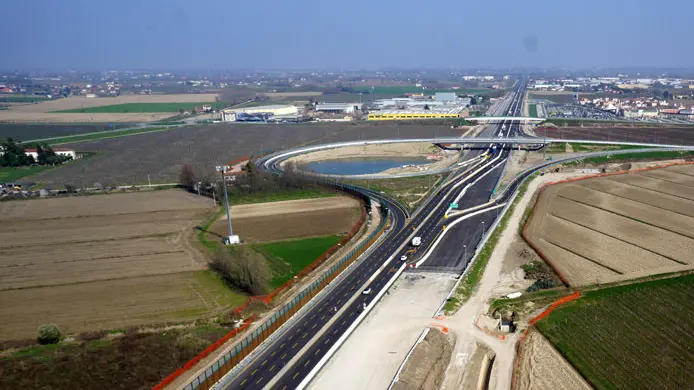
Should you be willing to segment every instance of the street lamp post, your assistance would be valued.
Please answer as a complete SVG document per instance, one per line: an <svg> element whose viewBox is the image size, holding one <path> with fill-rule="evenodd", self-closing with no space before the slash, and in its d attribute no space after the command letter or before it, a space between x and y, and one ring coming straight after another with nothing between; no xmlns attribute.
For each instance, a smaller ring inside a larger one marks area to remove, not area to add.
<svg viewBox="0 0 694 390"><path fill-rule="evenodd" d="M224 172L229 169L229 166L216 166L216 171L221 172L222 180L222 184L224 191L224 200L227 219L228 231L228 236L224 240L225 244L230 245L235 244L239 244L240 242L238 235L233 235L232 231L232 227L230 218L230 214L228 198L227 189Z"/></svg>

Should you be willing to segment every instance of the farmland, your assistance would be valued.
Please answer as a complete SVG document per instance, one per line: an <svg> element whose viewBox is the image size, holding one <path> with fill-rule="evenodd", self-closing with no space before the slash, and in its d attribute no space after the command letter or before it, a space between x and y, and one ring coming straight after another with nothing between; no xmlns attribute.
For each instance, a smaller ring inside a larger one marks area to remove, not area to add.
<svg viewBox="0 0 694 390"><path fill-rule="evenodd" d="M258 204L240 205L232 206L231 210L234 232L240 236L246 243L257 243L326 235L343 234L349 231L359 218L361 211L357 200L343 196L334 196L327 198L309 199ZM226 215L221 215L218 221L213 224L210 230L209 239L225 236L227 232Z"/></svg>
<svg viewBox="0 0 694 390"><path fill-rule="evenodd" d="M423 93L428 95L432 95L437 92L455 92L458 94L483 94L497 91L485 88L451 90L443 89L439 90L427 89L410 85L404 85L402 86L375 86L374 91L376 95L403 95L407 93ZM371 87L366 86L364 87L353 87L354 92L360 92L364 94L371 94Z"/></svg>
<svg viewBox="0 0 694 390"><path fill-rule="evenodd" d="M175 113L181 110L191 111L204 104L208 104L212 106L216 109L224 108L222 103L213 102L180 102L158 103L129 103L92 107L81 108L66 110L54 111L58 113Z"/></svg>
<svg viewBox="0 0 694 390"><path fill-rule="evenodd" d="M532 117L536 117L538 116L537 109L537 104L529 104L528 108L529 110L529 116Z"/></svg>
<svg viewBox="0 0 694 390"><path fill-rule="evenodd" d="M52 166L45 165L47 166L40 166L18 167L0 167L0 184L12 182L17 180L26 176L33 175L52 168Z"/></svg>
<svg viewBox="0 0 694 390"><path fill-rule="evenodd" d="M576 121L575 126L549 127L542 127L535 129L536 134L543 134L546 128L548 138L578 139L620 141L639 142L685 145L694 145L694 127L690 126L658 126L642 124L629 126L623 123L617 123L607 124L603 121L600 125L592 126L578 126L581 124Z"/></svg>
<svg viewBox="0 0 694 390"><path fill-rule="evenodd" d="M548 187L542 193L526 227L525 236L548 260L570 285L582 285L626 280L648 275L687 270L694 268L694 260L691 256L694 244L694 165L680 165L661 169L577 181Z"/></svg>
<svg viewBox="0 0 694 390"><path fill-rule="evenodd" d="M694 274L683 277L659 280L586 292L582 298L555 309L548 317L538 322L537 327L555 347L580 373L590 384L599 389L623 388L628 389L661 389L689 388L694 381L694 357L689 340L694 330L694 321L691 315L694 311Z"/></svg>
<svg viewBox="0 0 694 390"><path fill-rule="evenodd" d="M34 181L54 186L62 186L67 183L80 187L91 187L96 181L105 185L144 184L148 182L148 175L152 183L177 183L183 164L191 164L199 178L214 175L214 165L243 157L269 149L280 150L295 146L362 139L393 138L412 138L430 136L460 136L461 130L439 125L403 124L388 123L375 125L366 123L354 124L274 125L248 124L220 124L186 127L171 131L156 132L126 137L63 145L81 150L102 152L79 164L68 164L57 169L30 177Z"/></svg>
<svg viewBox="0 0 694 390"><path fill-rule="evenodd" d="M135 104L164 104L195 103L200 105L206 102L217 102L217 94L171 94L169 95L124 95L113 97L100 97L96 98L78 97L73 97L44 101L34 104L12 106L7 110L0 111L0 122L39 123L136 123L162 120L175 115L176 111L156 112L131 111L127 112L97 109L98 112L87 112L96 107ZM72 110L74 111L69 113L62 111Z"/></svg>
<svg viewBox="0 0 694 390"><path fill-rule="evenodd" d="M60 137L90 133L120 129L133 126L132 124L124 123L110 125L105 123L101 124L33 124L11 123L0 123L0 139L11 138L21 141L35 140L56 137Z"/></svg>
<svg viewBox="0 0 694 390"><path fill-rule="evenodd" d="M194 226L212 211L209 199L194 196L178 190L151 192L0 203L0 266L3 270L0 280L0 301L23 303L0 306L0 314L4 319L0 327L2 339L32 338L39 324L55 322L68 334L86 331L190 320L217 313L241 303L244 297L227 289L215 275L205 269L204 258L189 244Z"/></svg>
<svg viewBox="0 0 694 390"><path fill-rule="evenodd" d="M548 341L538 331L530 331L524 341L520 350L518 370L516 380L516 390L546 389L557 389L574 390L583 389L587 390L592 389L575 370Z"/></svg>

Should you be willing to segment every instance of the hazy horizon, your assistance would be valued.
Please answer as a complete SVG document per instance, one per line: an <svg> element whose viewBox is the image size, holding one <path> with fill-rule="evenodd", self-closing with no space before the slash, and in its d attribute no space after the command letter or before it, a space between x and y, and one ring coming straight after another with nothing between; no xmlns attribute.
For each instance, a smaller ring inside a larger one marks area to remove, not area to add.
<svg viewBox="0 0 694 390"><path fill-rule="evenodd" d="M431 5L409 0L369 2L362 0L336 4L301 0L283 2L264 0L239 4L218 0L204 2L151 0L145 1L27 0L7 3L4 8L5 21L0 28L6 39L2 69L69 69L90 70L105 69L236 70L240 69L295 70L343 69L362 70L389 69L553 68L572 69L649 68L686 69L694 66L694 52L685 38L694 34L686 12L672 12L655 20L649 4L642 0L605 2L594 0L565 4L544 0L521 4L515 1L499 0L493 5L443 0ZM668 2L668 10L687 9L685 0Z"/></svg>

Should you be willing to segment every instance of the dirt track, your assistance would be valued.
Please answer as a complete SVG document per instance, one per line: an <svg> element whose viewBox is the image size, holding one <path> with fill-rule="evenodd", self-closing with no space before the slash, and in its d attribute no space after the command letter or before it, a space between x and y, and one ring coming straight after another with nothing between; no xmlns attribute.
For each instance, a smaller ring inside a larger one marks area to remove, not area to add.
<svg viewBox="0 0 694 390"><path fill-rule="evenodd" d="M694 246L694 188L689 185L694 177L694 165L685 165L656 170L586 180L551 186L545 189L527 226L527 236L550 260L571 285L580 285L630 279L653 274L679 271L694 268L694 261L691 256Z"/></svg>
<svg viewBox="0 0 694 390"><path fill-rule="evenodd" d="M245 242L252 243L272 241L302 237L347 233L358 220L361 214L360 203L355 199L343 196L325 198L277 202L249 205L232 206L231 213L234 233L239 235ZM227 232L226 215L222 215L218 221L211 228L212 232L220 237L226 236Z"/></svg>
<svg viewBox="0 0 694 390"><path fill-rule="evenodd" d="M67 333L106 328L112 328L188 319L217 310L224 297L215 296L199 275L205 263L189 241L194 232L193 227L212 211L208 201L178 190L154 192L7 202L0 204L0 301L15 303L0 306L0 335L2 339L32 337L38 324L54 321Z"/></svg>
<svg viewBox="0 0 694 390"><path fill-rule="evenodd" d="M516 390L550 389L567 390L591 389L591 387L552 346L539 332L531 331L523 341L516 380Z"/></svg>

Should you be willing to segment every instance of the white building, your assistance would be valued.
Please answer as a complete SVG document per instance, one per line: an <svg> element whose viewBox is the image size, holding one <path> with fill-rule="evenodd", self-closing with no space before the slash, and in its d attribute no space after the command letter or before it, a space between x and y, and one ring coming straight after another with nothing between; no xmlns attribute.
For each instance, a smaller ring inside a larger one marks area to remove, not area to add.
<svg viewBox="0 0 694 390"><path fill-rule="evenodd" d="M235 121L237 114L246 114L250 115L255 114L268 114L274 116L297 116L299 115L297 106L292 105L268 105L264 106L258 106L242 108L228 108L221 111L222 119L224 121Z"/></svg>
<svg viewBox="0 0 694 390"><path fill-rule="evenodd" d="M63 148L53 148L53 150L57 156L68 156L72 158L74 161L77 157L75 151L71 149ZM25 149L25 153L27 156L31 156L36 160L38 160L38 156L37 149L35 148L27 148L29 149Z"/></svg>
<svg viewBox="0 0 694 390"><path fill-rule="evenodd" d="M315 108L315 111L319 112L352 114L356 111L361 110L363 104L359 103L318 103Z"/></svg>

